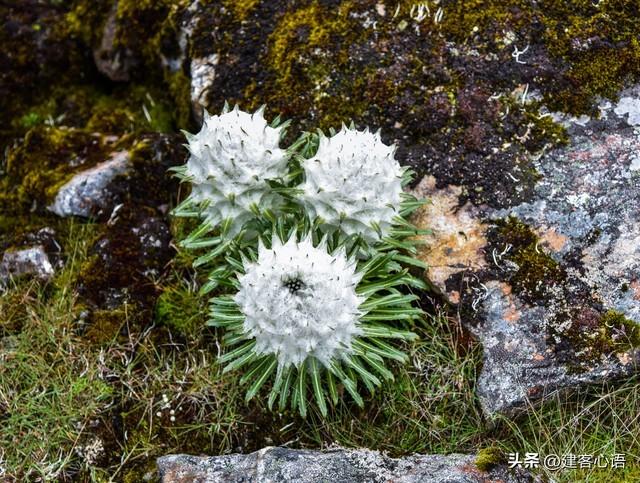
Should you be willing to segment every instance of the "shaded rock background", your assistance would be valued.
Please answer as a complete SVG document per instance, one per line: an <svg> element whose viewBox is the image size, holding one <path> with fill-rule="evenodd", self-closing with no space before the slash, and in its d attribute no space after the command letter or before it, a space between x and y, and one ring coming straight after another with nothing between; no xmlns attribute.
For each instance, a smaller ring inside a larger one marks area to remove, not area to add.
<svg viewBox="0 0 640 483"><path fill-rule="evenodd" d="M343 120L381 129L384 141L398 143L398 159L418 173L413 189L432 200L417 220L435 232L423 253L435 291L424 298L444 307L483 345L484 361L477 388L485 413L514 413L527 402L556 390L621 377L638 371L638 183L637 134L639 95L637 89L619 92L640 79L639 8L635 2L481 1L428 3L429 9L409 1L355 0L269 0L47 1L0 2L0 246L3 256L0 274L15 271L22 256L39 263L19 264L37 277L60 268L70 256L60 215L97 221L90 257L79 278L79 333L98 344L149 330L167 266L175 255L167 211L180 194L165 169L185 161L178 129L197 130L203 108L218 113L226 100L250 111L266 102L269 114L293 119L291 138L306 129L338 127ZM126 421L114 414L111 436L123 441ZM50 232L55 243L38 237ZM133 323L119 324L124 313Z"/></svg>
<svg viewBox="0 0 640 483"><path fill-rule="evenodd" d="M176 455L163 457L158 460L161 482L174 483L200 481L204 483L224 481L229 483L252 482L268 482L272 481L310 483L324 481L332 481L337 483L380 482L393 482L473 483L490 482L517 483L534 482L534 478L525 471L511 472L502 464L496 464L486 470L477 469L475 455L415 455L400 459L389 458L375 451L361 450L335 449L324 451L294 450L280 447L268 448L246 455L237 454L214 457L199 457Z"/></svg>

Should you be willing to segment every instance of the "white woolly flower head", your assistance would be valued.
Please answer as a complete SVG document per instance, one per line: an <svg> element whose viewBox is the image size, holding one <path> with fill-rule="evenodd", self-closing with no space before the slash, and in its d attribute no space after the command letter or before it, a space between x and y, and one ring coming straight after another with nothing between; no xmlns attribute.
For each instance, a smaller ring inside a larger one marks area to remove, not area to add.
<svg viewBox="0 0 640 483"><path fill-rule="evenodd" d="M253 205L274 210L277 208L277 198L270 189L267 180L282 178L287 173L288 157L287 151L279 148L283 127L270 127L264 117L262 108L252 114L239 110L237 106L232 110L224 112L220 115L205 115L201 131L195 135L188 135L188 148L191 154L183 171L185 179L191 182L192 188L189 200L201 209L201 216L214 227L225 221L229 222L228 234L233 235L239 232L245 222L253 216L251 209Z"/></svg>
<svg viewBox="0 0 640 483"><path fill-rule="evenodd" d="M388 146L382 142L379 132L373 133L368 130L360 131L343 126L339 132L331 137L321 136L316 154L303 162L305 181L300 187L302 191L301 201L312 217L320 217L328 226L339 227L346 235L359 234L368 242L373 242L388 234L393 222L393 218L398 214L401 202L403 169L394 157L396 145Z"/></svg>
<svg viewBox="0 0 640 483"><path fill-rule="evenodd" d="M360 333L359 318L363 314L358 308L365 298L356 294L356 287L362 276L356 272L355 261L348 259L343 247L332 254L328 253L324 240L315 248L309 236L298 242L294 235L285 244L274 234L271 249L260 243L257 261L245 263L245 274L239 277L240 288L234 299L245 318L243 325L244 333L257 341L253 352L260 354L275 354L279 367L300 366L308 357L314 357L327 367L333 359L339 359L350 354L354 337Z"/></svg>

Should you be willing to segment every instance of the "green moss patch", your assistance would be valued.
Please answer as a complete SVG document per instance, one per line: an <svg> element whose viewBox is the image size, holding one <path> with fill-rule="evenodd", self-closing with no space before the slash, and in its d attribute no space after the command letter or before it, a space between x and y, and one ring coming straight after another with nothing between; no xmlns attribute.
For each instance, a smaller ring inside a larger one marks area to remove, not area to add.
<svg viewBox="0 0 640 483"><path fill-rule="evenodd" d="M240 20L244 20L254 11L260 0L222 0L225 7L232 10L234 15Z"/></svg>
<svg viewBox="0 0 640 483"><path fill-rule="evenodd" d="M627 318L623 313L612 309L602 313L593 310L583 309L574 313L570 327L564 334L571 344L576 356L576 362L574 370L579 371L582 366L586 367L599 361L604 357L610 357L640 348L640 324Z"/></svg>
<svg viewBox="0 0 640 483"><path fill-rule="evenodd" d="M551 297L551 291L553 287L563 283L566 278L565 272L556 261L539 246L540 240L531 228L514 216L495 222L496 228L491 231L489 237L496 248L501 251L510 244L511 248L503 257L517 264L518 268L513 274L508 277L508 281L519 297L528 302L536 304L544 303L545 298Z"/></svg>
<svg viewBox="0 0 640 483"><path fill-rule="evenodd" d="M351 60L348 53L348 46L356 40L359 30L348 17L353 11L353 3L344 1L337 6L327 6L315 1L285 13L268 38L269 51L265 60L267 65L275 75L270 85L269 99L265 99L269 105L282 105L286 98L290 104L287 111L301 113L310 106L323 114L318 121L319 127L326 128L338 126L343 121L360 116L365 108L356 94L366 88L366 78L355 79L350 68ZM350 98L342 89L331 92L331 75L339 74L349 85ZM251 92L247 92L248 99L254 97ZM360 85L352 85L354 81Z"/></svg>
<svg viewBox="0 0 640 483"><path fill-rule="evenodd" d="M624 84L640 77L640 53L637 33L640 27L640 7L637 3L618 0L602 2L583 0L568 2L557 0L545 0L533 5L529 1L476 0L447 5L440 30L447 36L461 42L477 44L479 40L494 50L511 44L520 50L538 43L543 45L562 72L560 78L541 79L545 96L545 101L550 107L574 114L594 113L593 101L599 96L614 98ZM527 62L525 53L522 58L523 62ZM511 39L505 35L511 31Z"/></svg>
<svg viewBox="0 0 640 483"><path fill-rule="evenodd" d="M477 454L475 462L477 468L483 471L488 471L499 464L506 463L506 459L504 453L499 447L495 446L491 446L489 447L480 449Z"/></svg>
<svg viewBox="0 0 640 483"><path fill-rule="evenodd" d="M129 320L128 312L131 311L135 313L136 307L129 307L128 311L126 307L122 307L112 310L97 310L92 313L89 327L83 335L90 343L98 345L105 345L115 341L123 328Z"/></svg>
<svg viewBox="0 0 640 483"><path fill-rule="evenodd" d="M176 287L169 287L164 290L157 300L155 308L155 321L171 329L171 331L184 336L188 336L192 337L200 332L205 326L206 319L207 321L205 302L201 296L191 288L183 285Z"/></svg>

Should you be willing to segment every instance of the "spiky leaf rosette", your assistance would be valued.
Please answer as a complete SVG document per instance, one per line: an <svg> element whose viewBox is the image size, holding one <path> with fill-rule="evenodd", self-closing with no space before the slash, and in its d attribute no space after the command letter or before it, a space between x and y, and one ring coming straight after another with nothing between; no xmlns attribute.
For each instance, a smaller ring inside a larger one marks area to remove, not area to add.
<svg viewBox="0 0 640 483"><path fill-rule="evenodd" d="M416 336L399 324L410 322L421 317L423 311L411 305L418 297L398 290L403 285L422 286L393 260L393 253L377 254L365 261L356 261L347 254L344 246L332 246L325 236L319 243L313 243L311 235L297 236L295 227L285 235L279 226L268 242L261 242L258 249L242 261L242 270L235 281L237 293L212 298L210 325L226 328L223 341L227 349L220 362L226 364L225 371L243 368L246 372L240 382L251 384L247 392L247 400L252 398L267 381L272 380L268 403L271 408L277 399L282 410L289 404L304 416L307 411L307 393L312 392L322 415L327 415L327 401L336 405L338 398L338 385L342 385L361 407L363 401L358 389L359 382L371 392L385 380L394 378L385 363L387 359L406 362L408 356L389 342L393 340L411 340Z"/></svg>
<svg viewBox="0 0 640 483"><path fill-rule="evenodd" d="M201 290L202 295L221 287L234 288L233 277L237 271L242 271L242 255L255 252L258 237L269 238L275 228L283 240L289 230L294 230L298 233L318 232L318 219L312 222L304 212L295 210L281 214L276 217L263 214L248 222L245 228L256 235L248 238L241 234L228 240L218 236L211 237L206 227L201 227L181 242L181 246L194 250L201 254L194 261L193 266L209 274ZM418 236L428 231L418 229L405 219L410 213L425 203L412 198L404 201L402 211L389 235L373 247L356 235L347 236L337 231L328 236L329 244L334 247L343 246L348 252L350 257L365 261L378 253L388 253L398 269L403 266L412 266L425 271L428 267L417 258L417 246L422 243Z"/></svg>
<svg viewBox="0 0 640 483"><path fill-rule="evenodd" d="M178 216L200 216L204 221L203 225L209 229L220 228L223 235L228 238L238 234L246 222L265 210L277 211L280 201L268 182L286 177L289 157L288 151L279 148L284 126L269 125L263 115L263 107L252 114L239 110L237 106L229 112L226 106L221 116L205 114L202 130L194 136L185 132L188 142L187 147L191 154L186 164L175 170L178 176L191 184L191 194L174 212Z"/></svg>
<svg viewBox="0 0 640 483"><path fill-rule="evenodd" d="M379 132L373 133L367 129L361 131L343 126L339 132L329 137L320 134L316 152L311 158L302 160L302 168L304 172L304 181L299 188L299 199L311 216L320 218L327 228L339 229L348 235L358 235L369 243L375 242L390 234L392 226L400 213L403 196L403 179L405 171L394 157L396 147L387 145L382 142Z"/></svg>

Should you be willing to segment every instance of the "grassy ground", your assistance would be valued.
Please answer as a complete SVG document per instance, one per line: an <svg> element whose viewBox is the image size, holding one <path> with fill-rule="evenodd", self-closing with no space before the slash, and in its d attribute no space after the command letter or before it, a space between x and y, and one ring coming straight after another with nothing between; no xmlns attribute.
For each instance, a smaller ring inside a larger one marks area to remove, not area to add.
<svg viewBox="0 0 640 483"><path fill-rule="evenodd" d="M442 315L432 317L418 330L422 338L408 347L412 364L396 368L396 383L369 397L364 411L346 401L333 410L324 422L314 410L305 421L290 413L270 413L261 401L246 404L236 375L222 375L215 361L219 348L215 333L203 328L205 303L197 297L194 276L185 266L189 257L179 256L159 283L163 289L153 325L126 332L128 336L98 343L87 337L74 285L94 231L92 226L69 222L65 233L68 258L64 269L48 285L20 281L0 296L0 465L6 479L21 481L40 479L137 482L153 478L155 456L175 452L211 454L254 450L266 445L319 448L335 444L376 448L395 456L418 452L469 452L498 447L505 455L511 452L550 454L627 454L626 470L578 471L548 474L560 481L640 481L640 381L632 380L616 386L586 389L570 397L559 396L516 421L499 420L492 425L483 418L472 388L481 355L479 347L470 346L452 322ZM129 324L126 312L120 324Z"/></svg>

